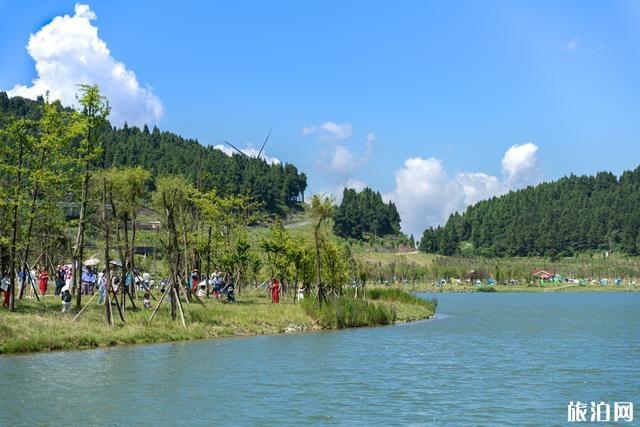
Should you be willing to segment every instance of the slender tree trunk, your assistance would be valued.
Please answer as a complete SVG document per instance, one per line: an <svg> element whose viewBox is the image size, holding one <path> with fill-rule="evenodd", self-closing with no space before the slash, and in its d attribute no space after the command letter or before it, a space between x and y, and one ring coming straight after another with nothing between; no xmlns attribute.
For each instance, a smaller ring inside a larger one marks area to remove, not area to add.
<svg viewBox="0 0 640 427"><path fill-rule="evenodd" d="M124 239L124 254L125 258L122 260L124 268L125 285L129 274L131 274L132 280L133 285L133 275L131 271L130 258L129 236L128 229L128 214L125 210L123 219ZM129 288L129 294L131 291Z"/></svg>
<svg viewBox="0 0 640 427"><path fill-rule="evenodd" d="M174 207L169 205L166 195L163 195L163 203L165 207L167 218L167 224L170 240L167 246L168 259L170 263L171 279L170 285L174 290L171 294L171 312L172 320L176 319L177 302L175 298L178 298L178 273L180 266L180 251L178 243L177 229L176 228Z"/></svg>
<svg viewBox="0 0 640 427"><path fill-rule="evenodd" d="M183 224L183 236L184 257L183 261L184 271L184 276L187 286L186 285L187 291L187 297L191 299L191 286L189 286L189 280L190 276L188 258L188 243L187 239L186 220ZM184 214L182 219L184 220Z"/></svg>
<svg viewBox="0 0 640 427"><path fill-rule="evenodd" d="M89 160L92 129L90 125L87 132L87 149L85 155L85 171L83 181L81 200L81 207L75 253L73 261L74 285L76 292L76 308L81 309L81 292L79 284L77 268L79 267L81 272L84 252L84 241L86 214L88 193L89 175Z"/></svg>
<svg viewBox="0 0 640 427"><path fill-rule="evenodd" d="M136 228L136 216L134 211L134 215L132 217L132 235L130 247L130 258L129 262L131 270L133 285L131 294L135 299L137 290L135 285L136 281L135 272L135 250Z"/></svg>
<svg viewBox="0 0 640 427"><path fill-rule="evenodd" d="M135 226L134 224L132 234L132 238L133 239L129 240L129 213L125 212L124 221L123 220L124 228L124 240L125 244L124 253L126 260L125 264L127 265L125 277L125 281L129 277L131 277L131 283L128 289L128 295L132 301L135 294L135 283L136 283L134 271L133 256L133 242L135 238Z"/></svg>
<svg viewBox="0 0 640 427"><path fill-rule="evenodd" d="M110 266L110 226L106 211L107 210L106 205L107 199L106 194L107 192L106 179L103 178L103 190L102 201L103 219L105 238L104 261L106 266L103 278L106 292L105 299L105 319L107 323L113 327L114 325L112 313L110 294L111 281Z"/></svg>
<svg viewBox="0 0 640 427"><path fill-rule="evenodd" d="M123 250L123 246L120 231L120 222L116 221L116 243L121 263L122 273L120 285L118 289L121 295L121 299L120 303L117 302L118 296L116 291L115 295L115 299L117 304L120 311L124 310L125 306L124 292L124 288L126 277L126 256ZM109 199L111 205L112 213L112 218L117 218L117 209L113 198L111 193Z"/></svg>
<svg viewBox="0 0 640 427"><path fill-rule="evenodd" d="M22 172L24 148L24 142L22 138L20 138L17 176L14 194L12 221L12 240L10 256L10 268L9 272L10 276L10 310L15 312L15 282L16 278L15 271L18 236L18 218L19 202L21 191Z"/></svg>
<svg viewBox="0 0 640 427"><path fill-rule="evenodd" d="M74 273L74 285L76 292L76 309L81 309L81 273L80 276L80 280L78 280L78 274L77 269L80 268L80 272L82 272L82 265L84 253L84 245L85 229L86 213L88 193L89 173L89 165L87 161L85 165L85 172L83 180L83 185L81 199L81 207L78 232L76 240L76 247L73 265Z"/></svg>
<svg viewBox="0 0 640 427"><path fill-rule="evenodd" d="M298 288L299 272L299 268L296 264L295 268L295 272L293 288L293 300L294 304L298 302Z"/></svg>
<svg viewBox="0 0 640 427"><path fill-rule="evenodd" d="M22 272L22 278L26 277L27 265L30 249L31 238L35 214L37 209L37 198L39 194L39 185L35 184L32 190L32 195L33 193L31 204L29 220L24 251L23 254L23 261L21 270ZM21 285L19 295L19 299L22 299L24 291L25 285L25 280ZM41 170L44 163L44 151L40 160L40 165L39 170Z"/></svg>
<svg viewBox="0 0 640 427"><path fill-rule="evenodd" d="M320 251L319 232L321 221L319 221L315 228L314 233L316 252L316 281L318 301L320 307L322 304L322 300L324 296L322 291L321 278L321 266Z"/></svg>
<svg viewBox="0 0 640 427"><path fill-rule="evenodd" d="M209 279L211 275L210 266L211 244L212 228L210 225L208 229L207 247L206 276L205 280L206 286L206 298L210 298L209 283Z"/></svg>
<svg viewBox="0 0 640 427"><path fill-rule="evenodd" d="M116 222L116 243L118 250L118 254L124 270L125 258L120 231L120 226L119 222ZM117 218L117 211L116 206L114 202L113 197L110 197L110 202L112 209L112 218Z"/></svg>

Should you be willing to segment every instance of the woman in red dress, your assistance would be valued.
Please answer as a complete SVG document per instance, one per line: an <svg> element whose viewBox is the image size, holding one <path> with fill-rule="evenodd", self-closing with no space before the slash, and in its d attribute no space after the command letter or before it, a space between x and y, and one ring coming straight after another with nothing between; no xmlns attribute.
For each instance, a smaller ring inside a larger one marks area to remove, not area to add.
<svg viewBox="0 0 640 427"><path fill-rule="evenodd" d="M279 295L280 287L278 282L276 278L274 278L271 288L272 294L272 302L275 303L279 303Z"/></svg>
<svg viewBox="0 0 640 427"><path fill-rule="evenodd" d="M46 293L48 282L48 277L49 279L48 273L46 267L42 267L39 274L39 288L42 295L45 295Z"/></svg>

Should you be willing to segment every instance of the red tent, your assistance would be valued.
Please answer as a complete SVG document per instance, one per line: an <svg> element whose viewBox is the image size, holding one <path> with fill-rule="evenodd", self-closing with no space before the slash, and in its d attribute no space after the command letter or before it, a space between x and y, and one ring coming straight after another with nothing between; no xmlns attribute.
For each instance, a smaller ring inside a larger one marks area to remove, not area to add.
<svg viewBox="0 0 640 427"><path fill-rule="evenodd" d="M547 280L552 279L555 275L557 270L553 269L533 269L531 274L543 280Z"/></svg>

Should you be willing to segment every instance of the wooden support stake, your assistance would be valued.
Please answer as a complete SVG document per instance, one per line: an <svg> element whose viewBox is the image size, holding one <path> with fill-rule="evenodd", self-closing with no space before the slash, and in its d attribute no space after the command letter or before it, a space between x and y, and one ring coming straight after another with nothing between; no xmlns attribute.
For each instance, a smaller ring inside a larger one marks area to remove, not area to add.
<svg viewBox="0 0 640 427"><path fill-rule="evenodd" d="M97 297L97 293L94 293L94 294L90 299L72 320L73 321L75 321L81 314L95 297L96 295Z"/></svg>
<svg viewBox="0 0 640 427"><path fill-rule="evenodd" d="M153 319L157 311L164 300L169 291L170 288L167 288L164 293L163 293L161 298L158 302L157 306L156 307L153 311L149 319L149 321L150 323Z"/></svg>
<svg viewBox="0 0 640 427"><path fill-rule="evenodd" d="M186 324L183 309L180 299L175 288L173 288L174 294L181 318L182 323L184 328L186 329Z"/></svg>
<svg viewBox="0 0 640 427"><path fill-rule="evenodd" d="M131 292L125 292L129 298L130 301L133 306L134 311L137 308L133 299ZM135 287L135 285L130 285L133 287Z"/></svg>
<svg viewBox="0 0 640 427"><path fill-rule="evenodd" d="M184 293L185 299L188 305L190 303L189 298L189 294L187 293L187 289L185 289L189 286L185 284L184 283L181 279L179 281L180 285L179 285L183 293Z"/></svg>
<svg viewBox="0 0 640 427"><path fill-rule="evenodd" d="M111 290L113 294L113 301L111 302L115 301L120 317L122 322L125 323L125 321L122 309L118 301L117 293L114 290L113 292L113 287L112 285L108 285L111 286Z"/></svg>

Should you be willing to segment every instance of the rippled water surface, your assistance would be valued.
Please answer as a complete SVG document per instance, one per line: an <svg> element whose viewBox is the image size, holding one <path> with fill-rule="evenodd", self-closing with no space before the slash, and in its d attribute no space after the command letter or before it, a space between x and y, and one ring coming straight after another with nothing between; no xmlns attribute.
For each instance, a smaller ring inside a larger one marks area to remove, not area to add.
<svg viewBox="0 0 640 427"><path fill-rule="evenodd" d="M124 347L86 351L0 357L0 425L91 425L152 424L156 425L285 424L381 424L484 425L509 424L549 425L566 423L568 401L635 401L636 418L640 417L640 294L619 293L549 294L480 294L439 294L438 319L397 326L314 333Z"/></svg>

